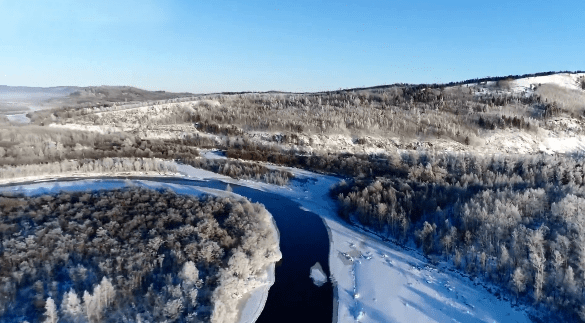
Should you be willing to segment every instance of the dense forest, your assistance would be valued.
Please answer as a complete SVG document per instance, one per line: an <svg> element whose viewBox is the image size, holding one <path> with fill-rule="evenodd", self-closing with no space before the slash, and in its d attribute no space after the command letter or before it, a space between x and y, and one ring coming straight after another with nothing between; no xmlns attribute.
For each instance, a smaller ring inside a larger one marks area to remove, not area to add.
<svg viewBox="0 0 585 323"><path fill-rule="evenodd" d="M255 275L263 273L265 266L280 259L277 236L271 227L270 216L261 205L227 198L181 196L169 191L158 191L138 188L120 190L71 193L61 193L55 196L0 196L0 234L2 241L0 259L0 319L7 321L88 322L126 322L131 321L154 322L166 321L199 322L203 321L224 322L234 318L236 305L243 294L253 285Z"/></svg>
<svg viewBox="0 0 585 323"><path fill-rule="evenodd" d="M469 155L452 155L404 154L396 167L409 172L399 176L369 176L343 181L331 190L331 195L339 200L339 216L375 229L380 233L404 242L413 238L429 257L443 256L470 274L482 277L503 287L519 298L562 312L569 317L585 319L585 312L583 292L585 288L585 217L582 212L585 207L585 177L583 161L565 157L537 156L494 156L486 158Z"/></svg>
<svg viewBox="0 0 585 323"><path fill-rule="evenodd" d="M31 164L36 164L76 159L97 159L119 157L137 157L170 159L187 157L191 158L199 155L198 150L194 147L182 145L173 141L158 139L143 140L133 135L123 132L104 134L98 132L84 131L35 126L26 126L22 127L8 127L0 129L0 166L7 165L17 166Z"/></svg>

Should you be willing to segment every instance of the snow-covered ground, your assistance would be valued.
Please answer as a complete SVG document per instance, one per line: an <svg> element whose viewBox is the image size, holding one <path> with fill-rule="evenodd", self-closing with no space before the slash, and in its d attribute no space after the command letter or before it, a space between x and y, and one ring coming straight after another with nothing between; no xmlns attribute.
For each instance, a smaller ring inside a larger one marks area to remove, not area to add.
<svg viewBox="0 0 585 323"><path fill-rule="evenodd" d="M313 138L311 146L290 146L307 152L316 151L345 152L357 154L383 154L394 151L417 150L428 150L456 152L468 152L484 154L510 153L515 154L534 154L542 152L550 154L559 153L580 153L585 152L585 136L581 134L585 130L585 126L580 124L576 119L559 117L549 122L550 126L557 130L538 129L538 132L522 131L514 128L508 129L482 130L479 136L472 145L467 145L448 139L428 139L424 141L418 141L413 139L406 141L402 141L398 138L387 138L372 136L365 136L359 137L367 142L363 144L358 144L353 141L351 136L342 134L334 135L313 135L309 136L301 135L299 137ZM204 157L213 158L219 158L209 154Z"/></svg>
<svg viewBox="0 0 585 323"><path fill-rule="evenodd" d="M227 158L223 152L217 149L200 149L199 152L201 157L203 157L207 159L227 159Z"/></svg>
<svg viewBox="0 0 585 323"><path fill-rule="evenodd" d="M508 94L517 93L525 93L529 94L534 93L535 88L544 84L552 84L568 90L581 90L578 82L580 78L585 77L585 73L560 73L544 76L527 77L505 82L507 86L499 87L495 81L490 81L483 83L474 83L465 85L465 87L472 88L478 91L478 95L482 94L495 93Z"/></svg>
<svg viewBox="0 0 585 323"><path fill-rule="evenodd" d="M6 115L7 118L10 122L22 124L26 124L30 123L31 120L25 115L28 113L22 113L20 114Z"/></svg>
<svg viewBox="0 0 585 323"><path fill-rule="evenodd" d="M96 132L102 134L108 134L122 132L124 129L117 127L113 126L97 125L81 124L73 123L63 124L53 123L48 125L50 127L59 128L72 130L83 131Z"/></svg>

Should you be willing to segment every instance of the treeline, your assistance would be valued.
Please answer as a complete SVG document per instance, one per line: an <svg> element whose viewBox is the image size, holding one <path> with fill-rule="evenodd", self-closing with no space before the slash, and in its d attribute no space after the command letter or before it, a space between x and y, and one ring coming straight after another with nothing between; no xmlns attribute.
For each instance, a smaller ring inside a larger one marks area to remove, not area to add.
<svg viewBox="0 0 585 323"><path fill-rule="evenodd" d="M293 176L291 172L275 169L270 169L262 164L251 162L247 162L231 159L214 159L199 158L195 159L184 159L180 161L196 168L200 168L237 179L248 179L265 182L271 184L281 185L286 185Z"/></svg>
<svg viewBox="0 0 585 323"><path fill-rule="evenodd" d="M351 88L336 91L332 91L318 92L321 93L326 93L346 91L373 90L383 89L400 86L422 86L432 88L440 88L452 86L471 84L478 83L505 81L509 80L513 80L530 77L545 76L562 73L568 73L572 74L581 73L585 73L585 71L556 71L542 72L518 75L499 76L495 77L487 76L488 77L468 79L463 81L445 83L419 84L419 85L403 83L396 83L389 85L382 85L369 87Z"/></svg>
<svg viewBox="0 0 585 323"><path fill-rule="evenodd" d="M157 139L143 140L139 137L128 133L102 134L96 132L62 129L34 126L0 128L0 166L7 165L17 166L21 165L63 161L73 159L94 159L131 157L172 159L179 158L192 158L200 155L195 147L183 145L175 141Z"/></svg>
<svg viewBox="0 0 585 323"><path fill-rule="evenodd" d="M36 164L16 166L8 166L0 167L0 179L9 179L26 177L31 176L53 175L74 174L98 174L128 172L148 172L171 173L176 173L177 171L175 163L169 161L156 158L121 158L113 157L115 158L67 160L43 164Z"/></svg>
<svg viewBox="0 0 585 323"><path fill-rule="evenodd" d="M459 82L451 82L446 84L446 86L450 86L468 84L484 82L493 81L498 81L510 79L514 80L516 79L532 77L545 76L563 73L577 74L581 73L585 73L585 71L579 71L581 70L573 71L568 71L554 71L534 73L519 75L511 75L499 77L492 77L478 78L470 79Z"/></svg>
<svg viewBox="0 0 585 323"><path fill-rule="evenodd" d="M401 155L399 164L409 170L407 177L392 176L355 178L332 188L331 193L338 201L340 216L351 221L356 221L403 242L413 238L428 256L445 256L472 275L479 275L501 286L520 298L543 304L550 309L564 313L568 319L585 319L584 297L585 285L585 217L580 210L585 207L584 164L568 157L534 156L493 156L486 158L467 155L438 155L406 153Z"/></svg>
<svg viewBox="0 0 585 323"><path fill-rule="evenodd" d="M406 168L394 164L397 156L358 154L336 153L314 153L301 155L296 150L290 150L270 149L264 146L264 149L253 150L239 149L228 149L225 155L229 158L237 158L247 160L269 162L281 165L306 169L318 172L333 174L344 176L382 176L386 174L391 174L402 177L407 176L408 172Z"/></svg>
<svg viewBox="0 0 585 323"><path fill-rule="evenodd" d="M240 295L258 284L256 278L262 276L265 266L280 259L278 239L271 227L270 216L261 205L227 198L181 196L169 191L158 191L139 188L130 188L121 190L67 193L29 197L19 196L0 196L0 236L2 240L0 259L0 320L7 322L35 321L68 322L174 321L197 322L203 321L224 322L235 317Z"/></svg>
<svg viewBox="0 0 585 323"><path fill-rule="evenodd" d="M526 121L522 116L521 118L515 117L510 117L503 115L501 116L493 116L489 118L484 118L481 116L478 121L478 124L481 128L493 130L497 128L501 129L510 128L517 128L523 130L530 130L530 123Z"/></svg>

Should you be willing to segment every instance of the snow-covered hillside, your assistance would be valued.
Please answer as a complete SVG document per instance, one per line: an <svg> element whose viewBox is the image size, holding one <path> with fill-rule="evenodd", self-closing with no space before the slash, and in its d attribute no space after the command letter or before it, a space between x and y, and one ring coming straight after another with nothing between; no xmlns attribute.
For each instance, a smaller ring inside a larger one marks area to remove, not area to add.
<svg viewBox="0 0 585 323"><path fill-rule="evenodd" d="M575 74L569 73L560 73L546 76L542 76L522 78L512 81L510 85L512 90L516 92L521 92L533 88L542 84L553 84L559 86L563 88L574 90L582 90L578 82L582 77L585 77L585 73L579 73Z"/></svg>

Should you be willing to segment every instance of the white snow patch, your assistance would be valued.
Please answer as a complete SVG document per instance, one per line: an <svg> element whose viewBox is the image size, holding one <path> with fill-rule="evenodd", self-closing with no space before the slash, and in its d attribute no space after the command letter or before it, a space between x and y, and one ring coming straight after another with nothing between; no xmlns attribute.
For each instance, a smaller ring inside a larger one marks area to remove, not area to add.
<svg viewBox="0 0 585 323"><path fill-rule="evenodd" d="M200 149L199 152L201 157L203 157L207 159L227 159L227 158L223 153L222 151L215 149Z"/></svg>
<svg viewBox="0 0 585 323"><path fill-rule="evenodd" d="M501 88L497 87L497 82L493 81L482 83L467 84L466 87L475 89L477 91L474 95L497 94L517 94L524 93L528 96L534 93L534 90L539 86L543 84L553 84L569 90L582 90L577 82L581 77L585 77L585 73L578 73L574 74L570 73L559 73L545 76L527 77L513 80L508 83L509 88Z"/></svg>
<svg viewBox="0 0 585 323"><path fill-rule="evenodd" d="M249 294L242 299L242 305L238 307L240 307L240 314L237 323L251 323L255 322L260 315L265 305L270 287L274 284L275 280L275 264L273 263L267 268L266 277L266 284L263 285L250 292Z"/></svg>
<svg viewBox="0 0 585 323"><path fill-rule="evenodd" d="M24 113L20 114L6 115L7 119L11 122L23 124L27 124L31 122L31 120L25 115L28 113Z"/></svg>
<svg viewBox="0 0 585 323"><path fill-rule="evenodd" d="M181 174L188 178L192 179L203 180L214 180L212 179L226 181L229 183L233 183L238 182L230 177L209 171L193 167L193 166L181 164L177 164L177 171Z"/></svg>
<svg viewBox="0 0 585 323"><path fill-rule="evenodd" d="M112 126L100 125L78 124L74 123L62 124L53 123L48 126L53 127L74 130L83 131L96 132L102 134L109 134L122 132L124 130L121 128Z"/></svg>
<svg viewBox="0 0 585 323"><path fill-rule="evenodd" d="M313 281L314 284L319 287L325 284L328 280L326 275L324 272L322 267L319 262L316 262L310 269L310 277Z"/></svg>
<svg viewBox="0 0 585 323"><path fill-rule="evenodd" d="M580 153L585 151L585 136L576 133L577 125L571 124L567 124L564 131L551 131L540 129L538 134L516 130L517 129L507 130L489 131L483 134L485 145L475 146L470 150L481 153L491 154L500 152L504 153L521 154L533 154L541 152L552 154Z"/></svg>
<svg viewBox="0 0 585 323"><path fill-rule="evenodd" d="M579 78L585 76L585 73L572 74L568 73L560 73L546 76L542 76L523 78L512 81L513 87L511 88L515 91L522 91L541 84L554 84L568 89L577 90L581 90L577 82Z"/></svg>

